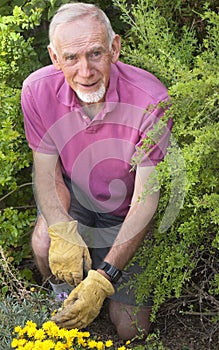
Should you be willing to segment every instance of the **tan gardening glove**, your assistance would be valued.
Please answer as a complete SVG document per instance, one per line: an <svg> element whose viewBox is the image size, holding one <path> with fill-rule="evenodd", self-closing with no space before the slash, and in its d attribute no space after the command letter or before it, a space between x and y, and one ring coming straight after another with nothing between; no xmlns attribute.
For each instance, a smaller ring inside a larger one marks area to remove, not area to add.
<svg viewBox="0 0 219 350"><path fill-rule="evenodd" d="M93 321L98 315L104 302L105 298L110 296L114 294L114 289L111 283L104 277L98 272L94 270L90 270L87 277L71 292L68 298L64 301L63 306L58 312L52 319L58 326L69 329L74 328L78 328L80 329L85 327Z"/></svg>
<svg viewBox="0 0 219 350"><path fill-rule="evenodd" d="M48 230L51 240L49 252L49 263L52 273L58 278L65 281L71 285L78 285L83 279L83 271L88 272L91 268L91 260L88 248L82 238L78 232L77 227L77 222L76 220L68 222L62 222L49 226Z"/></svg>

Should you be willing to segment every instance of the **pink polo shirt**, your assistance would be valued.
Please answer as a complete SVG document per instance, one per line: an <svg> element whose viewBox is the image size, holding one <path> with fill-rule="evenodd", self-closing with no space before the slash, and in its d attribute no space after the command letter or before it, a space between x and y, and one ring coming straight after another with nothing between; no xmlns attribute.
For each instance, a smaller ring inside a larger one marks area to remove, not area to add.
<svg viewBox="0 0 219 350"><path fill-rule="evenodd" d="M106 96L106 101L101 111L91 120L84 112L74 92L67 83L62 72L57 70L52 66L45 67L33 73L24 81L22 93L22 106L23 110L26 136L30 148L41 153L56 154L60 156L64 174L74 182L101 212L111 213L120 216L125 216L128 212L134 188L135 172L131 170L131 160L144 139L163 114L163 109L157 105L168 100L167 90L155 76L141 69L120 62L111 65L110 81ZM164 130L161 136L157 137L149 151L141 156L139 166L146 166L155 165L163 159L168 144L172 122L170 119L168 125Z"/></svg>

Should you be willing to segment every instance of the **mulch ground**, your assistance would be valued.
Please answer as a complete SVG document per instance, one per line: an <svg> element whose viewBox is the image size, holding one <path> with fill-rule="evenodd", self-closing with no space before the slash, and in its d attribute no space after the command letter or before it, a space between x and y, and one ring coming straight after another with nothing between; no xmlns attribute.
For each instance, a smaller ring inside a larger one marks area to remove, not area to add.
<svg viewBox="0 0 219 350"><path fill-rule="evenodd" d="M208 317L204 317L201 319L199 314L182 314L172 302L168 302L162 306L157 316L156 323L153 324L151 332L159 335L160 339L165 347L165 350L219 350L219 309L218 312L217 322L214 323L210 321ZM98 337L102 340L106 340L111 339L114 343L116 347L122 346L125 343L119 339L117 335L113 324L112 324L108 314L107 302L106 302L100 314L87 329L92 335ZM37 270L32 260L30 264L36 281L38 278L39 286L41 279ZM133 348L139 344L145 346L145 349L147 350L144 340L137 340L132 343ZM153 348L153 350L159 350L159 347Z"/></svg>
<svg viewBox="0 0 219 350"><path fill-rule="evenodd" d="M164 305L157 317L157 321L153 326L151 332L156 334L160 334L160 338L166 349L171 350L219 350L219 324L212 324L212 322L207 323L207 320L201 320L200 316L190 315L181 315L176 313L173 315L165 315L166 306ZM114 327L109 318L106 305L96 320L88 327L88 331L94 336L100 337L103 340L111 339L117 347L118 347L124 344L118 337ZM133 348L139 344L144 345L146 350L145 341L141 340L133 342ZM155 350L159 350L158 346L157 348L152 348Z"/></svg>

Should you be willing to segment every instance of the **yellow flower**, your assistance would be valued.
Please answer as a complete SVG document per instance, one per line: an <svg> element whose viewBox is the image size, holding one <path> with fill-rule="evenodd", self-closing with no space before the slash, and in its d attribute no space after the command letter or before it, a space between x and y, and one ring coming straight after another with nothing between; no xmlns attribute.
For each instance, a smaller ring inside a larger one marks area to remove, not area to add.
<svg viewBox="0 0 219 350"><path fill-rule="evenodd" d="M69 349L68 345L64 344L59 341L56 343L56 344L54 349L57 350L62 350Z"/></svg>
<svg viewBox="0 0 219 350"><path fill-rule="evenodd" d="M80 333L77 328L73 329L72 329L68 331L66 329L62 329L60 330L60 334L64 334L66 341L68 344L74 341L75 338L78 337L78 336ZM61 335L60 336L61 338Z"/></svg>
<svg viewBox="0 0 219 350"><path fill-rule="evenodd" d="M34 350L40 350L44 349L43 342L39 341L41 340L36 340L34 343ZM50 349L49 347L48 349Z"/></svg>
<svg viewBox="0 0 219 350"><path fill-rule="evenodd" d="M17 350L31 350L35 349L35 343L32 341L28 342L24 347L18 347Z"/></svg>
<svg viewBox="0 0 219 350"><path fill-rule="evenodd" d="M56 335L57 335L59 331L59 327L53 322L52 321L48 321L46 322L42 325L42 329L45 330L46 334L51 337L56 337Z"/></svg>
<svg viewBox="0 0 219 350"><path fill-rule="evenodd" d="M97 344L97 346L96 346L98 350L103 350L104 349L104 345L102 341L98 341Z"/></svg>
<svg viewBox="0 0 219 350"><path fill-rule="evenodd" d="M27 321L25 327L17 326L14 329L14 333L17 333L17 338L12 339L11 346L13 348L16 350L73 350L78 343L79 348L93 349L102 350L113 347L113 340L108 340L104 342L98 339L102 339L99 337L95 340L90 339L90 332L80 332L77 328L69 330L63 328L59 328L54 322L50 321L43 323L42 327L38 329L36 324L32 321ZM126 346L122 346L116 350L127 350ZM126 343L126 345L130 344L131 342L129 339ZM25 340L29 338L29 341Z"/></svg>
<svg viewBox="0 0 219 350"><path fill-rule="evenodd" d="M110 348L113 344L113 341L111 340L109 340L105 342L105 344L106 348Z"/></svg>
<svg viewBox="0 0 219 350"><path fill-rule="evenodd" d="M36 328L37 327L36 322L35 324L32 320L28 320L26 323L27 328L28 327L32 327Z"/></svg>
<svg viewBox="0 0 219 350"><path fill-rule="evenodd" d="M67 329L62 328L60 330L59 328L58 334L59 338L63 339L67 339L65 340L72 338L69 333L69 331L65 330Z"/></svg>
<svg viewBox="0 0 219 350"><path fill-rule="evenodd" d="M79 332L80 333L77 328L73 328L75 329L72 329L68 331L69 335L74 336L74 337L78 336Z"/></svg>
<svg viewBox="0 0 219 350"><path fill-rule="evenodd" d="M12 339L11 346L12 347L14 347L14 349L17 345L17 339Z"/></svg>
<svg viewBox="0 0 219 350"><path fill-rule="evenodd" d="M54 316L57 312L57 310L55 308L51 314L51 316Z"/></svg>
<svg viewBox="0 0 219 350"><path fill-rule="evenodd" d="M97 346L97 342L95 340L92 340L88 341L88 348L91 349L95 348Z"/></svg>
<svg viewBox="0 0 219 350"><path fill-rule="evenodd" d="M32 327L29 327L26 331L26 332L28 336L29 338L30 336L30 338L35 336L36 330L37 332L36 328Z"/></svg>
<svg viewBox="0 0 219 350"><path fill-rule="evenodd" d="M77 340L78 344L78 345L82 345L84 348L86 345L86 341L82 338L84 337L79 336L81 337L78 337L78 342Z"/></svg>
<svg viewBox="0 0 219 350"><path fill-rule="evenodd" d="M31 292L34 292L35 290L34 286L33 288L32 286L30 289Z"/></svg>
<svg viewBox="0 0 219 350"><path fill-rule="evenodd" d="M81 336L87 338L91 337L90 336L90 333L87 331L83 332L80 332Z"/></svg>
<svg viewBox="0 0 219 350"><path fill-rule="evenodd" d="M126 345L129 345L131 342L132 341L128 340L126 341Z"/></svg>
<svg viewBox="0 0 219 350"><path fill-rule="evenodd" d="M11 345L11 347L16 348L18 345L18 339L13 339Z"/></svg>
<svg viewBox="0 0 219 350"><path fill-rule="evenodd" d="M18 339L17 346L19 347L20 346L24 346L27 342L27 340L25 339Z"/></svg>
<svg viewBox="0 0 219 350"><path fill-rule="evenodd" d="M21 326L17 326L14 328L14 332L18 333L22 332L22 330Z"/></svg>
<svg viewBox="0 0 219 350"><path fill-rule="evenodd" d="M35 343L35 345L34 350L50 350L54 349L55 344L54 343L52 340L46 340L42 341L42 342L37 340Z"/></svg>
<svg viewBox="0 0 219 350"><path fill-rule="evenodd" d="M20 331L20 335L22 335L26 333L28 336L29 337L33 337L35 334L37 330L37 326L36 323L32 322L34 321L28 320L30 321L27 321L25 326L22 331L22 334Z"/></svg>
<svg viewBox="0 0 219 350"><path fill-rule="evenodd" d="M43 329L38 329L40 330L36 330L34 337L36 340L42 340L46 338L46 337L45 333Z"/></svg>

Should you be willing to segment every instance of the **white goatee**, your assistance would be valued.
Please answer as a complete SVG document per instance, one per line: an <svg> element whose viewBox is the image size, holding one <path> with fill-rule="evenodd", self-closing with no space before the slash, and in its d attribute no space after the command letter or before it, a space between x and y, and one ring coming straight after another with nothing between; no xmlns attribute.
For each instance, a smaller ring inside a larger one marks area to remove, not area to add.
<svg viewBox="0 0 219 350"><path fill-rule="evenodd" d="M76 92L77 95L80 100L86 103L96 103L100 101L104 96L106 91L104 84L103 82L100 87L97 91L90 93L85 93L78 90Z"/></svg>

